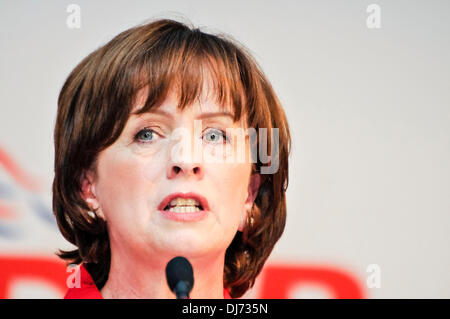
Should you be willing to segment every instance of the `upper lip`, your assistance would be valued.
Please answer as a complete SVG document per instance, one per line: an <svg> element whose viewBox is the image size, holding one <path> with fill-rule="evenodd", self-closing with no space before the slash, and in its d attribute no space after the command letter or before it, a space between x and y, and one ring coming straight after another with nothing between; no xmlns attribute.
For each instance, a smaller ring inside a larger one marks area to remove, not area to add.
<svg viewBox="0 0 450 319"><path fill-rule="evenodd" d="M175 193L170 194L163 199L158 206L158 210L164 210L164 209L173 199L178 198L185 198L183 199L191 198L197 201L202 206L203 210L205 210L209 211L209 205L207 199L199 194L192 192L185 193L179 192Z"/></svg>

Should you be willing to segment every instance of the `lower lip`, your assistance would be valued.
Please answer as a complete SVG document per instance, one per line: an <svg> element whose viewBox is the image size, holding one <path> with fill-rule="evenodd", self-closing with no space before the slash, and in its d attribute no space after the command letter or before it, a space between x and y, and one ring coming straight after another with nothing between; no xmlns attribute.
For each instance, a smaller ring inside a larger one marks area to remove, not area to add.
<svg viewBox="0 0 450 319"><path fill-rule="evenodd" d="M199 221L205 219L209 213L210 212L206 210L202 210L195 212L185 212L181 213L173 212L166 210L161 210L159 211L165 218L170 219L176 221L188 222Z"/></svg>

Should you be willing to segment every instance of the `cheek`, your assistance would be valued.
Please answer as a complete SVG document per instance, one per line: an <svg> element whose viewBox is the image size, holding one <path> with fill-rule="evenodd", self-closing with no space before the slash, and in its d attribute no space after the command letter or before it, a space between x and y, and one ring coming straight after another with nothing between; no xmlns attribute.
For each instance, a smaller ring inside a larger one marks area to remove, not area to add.
<svg viewBox="0 0 450 319"><path fill-rule="evenodd" d="M123 216L135 215L147 207L150 199L150 194L154 193L157 178L157 174L160 174L162 168L154 168L155 161L145 160L125 151L121 152L118 151L114 152L110 151L103 154L99 157L98 168L98 197L102 208L107 218L111 218L123 220Z"/></svg>
<svg viewBox="0 0 450 319"><path fill-rule="evenodd" d="M113 200L121 194L135 191L135 188L139 187L137 182L141 171L140 166L138 163L116 156L110 156L106 155L103 159L103 161L99 161L99 189L100 197L103 201L108 200Z"/></svg>
<svg viewBox="0 0 450 319"><path fill-rule="evenodd" d="M217 168L215 170L217 184L219 188L216 193L218 197L218 203L222 203L222 218L229 218L232 216L233 223L240 221L245 202L248 196L248 184L250 176L251 168L250 166L243 164L233 165L227 164L223 166L225 167Z"/></svg>

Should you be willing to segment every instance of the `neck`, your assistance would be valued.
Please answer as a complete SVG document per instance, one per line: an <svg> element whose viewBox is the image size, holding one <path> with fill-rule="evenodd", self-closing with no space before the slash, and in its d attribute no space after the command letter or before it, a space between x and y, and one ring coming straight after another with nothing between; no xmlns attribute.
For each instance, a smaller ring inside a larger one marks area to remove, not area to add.
<svg viewBox="0 0 450 319"><path fill-rule="evenodd" d="M117 299L126 298L137 299L135 298L158 299L172 299L176 298L174 293L169 288L166 280L165 269L167 264L173 256L157 254L150 254L153 256L158 256L158 258L150 258L143 256L130 256L129 249L127 254L112 250L110 270L107 282L101 290L102 297L106 299L113 298ZM190 299L211 299L215 298L220 299L224 298L223 290L224 255L218 256L197 257L187 256L193 267L194 271L194 285L190 295Z"/></svg>

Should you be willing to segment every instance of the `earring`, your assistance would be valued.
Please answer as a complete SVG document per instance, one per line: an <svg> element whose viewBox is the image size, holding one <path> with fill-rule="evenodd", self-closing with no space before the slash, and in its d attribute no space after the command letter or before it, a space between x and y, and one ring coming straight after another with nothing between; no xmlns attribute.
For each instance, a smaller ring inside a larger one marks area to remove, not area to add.
<svg viewBox="0 0 450 319"><path fill-rule="evenodd" d="M251 209L248 211L247 218L247 223L248 227L252 227L254 223L253 212L254 204L253 204Z"/></svg>
<svg viewBox="0 0 450 319"><path fill-rule="evenodd" d="M87 214L91 217L95 219L97 218L97 217L96 213L92 211L88 211Z"/></svg>
<svg viewBox="0 0 450 319"><path fill-rule="evenodd" d="M251 215L250 217L249 215L247 223L248 227L252 227L254 223L254 219Z"/></svg>

